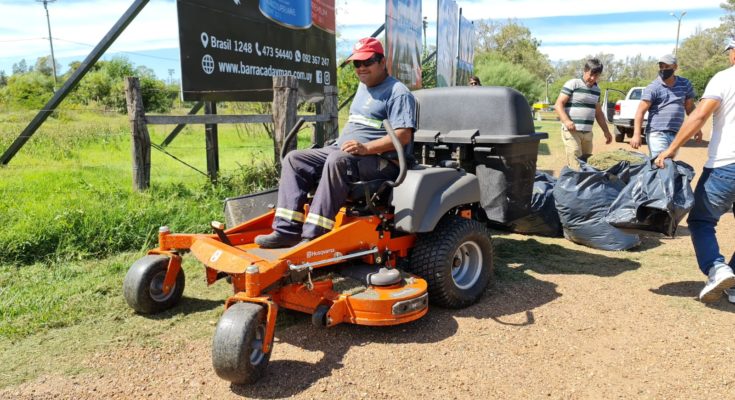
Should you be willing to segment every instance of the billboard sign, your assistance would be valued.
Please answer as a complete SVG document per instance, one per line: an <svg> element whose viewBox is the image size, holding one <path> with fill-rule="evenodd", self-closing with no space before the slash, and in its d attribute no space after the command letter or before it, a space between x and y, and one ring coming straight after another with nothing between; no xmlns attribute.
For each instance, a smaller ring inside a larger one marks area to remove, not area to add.
<svg viewBox="0 0 735 400"><path fill-rule="evenodd" d="M455 86L457 48L458 44L458 19L459 15L457 3L453 0L438 0L437 5L437 40L436 69L437 73L436 82L437 87Z"/></svg>
<svg viewBox="0 0 735 400"><path fill-rule="evenodd" d="M474 53L475 35L474 24L463 16L462 16L460 10L459 35L459 47L457 62L457 68L456 85L467 85L471 76L473 75L473 65Z"/></svg>
<svg viewBox="0 0 735 400"><path fill-rule="evenodd" d="M315 101L322 98L324 85L336 85L335 0L177 0L177 7L182 70L182 92L184 100L235 101L272 101L272 77L285 75L294 76L298 79L300 97Z"/></svg>
<svg viewBox="0 0 735 400"><path fill-rule="evenodd" d="M423 25L421 4L421 0L386 0L386 20L385 24L386 36L386 62L390 74L402 82L410 89L418 89L422 87L421 68L422 34Z"/></svg>

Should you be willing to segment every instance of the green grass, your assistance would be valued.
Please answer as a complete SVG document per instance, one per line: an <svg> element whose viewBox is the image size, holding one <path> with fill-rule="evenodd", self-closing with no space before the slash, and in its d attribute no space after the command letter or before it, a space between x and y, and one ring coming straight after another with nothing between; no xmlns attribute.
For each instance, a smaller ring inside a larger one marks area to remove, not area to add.
<svg viewBox="0 0 735 400"><path fill-rule="evenodd" d="M49 265L37 264L20 268L6 266L0 267L0 311L2 317L0 327L0 387L28 380L46 373L74 374L81 372L81 361L89 354L108 347L135 343L156 347L165 333L174 326L179 326L176 334L180 340L193 339L210 336L223 308L223 301L232 290L224 281L207 288L203 268L193 257L185 257L184 268L187 275L187 286L181 303L173 309L152 317L137 315L126 305L121 293L122 280L129 266L141 253L124 253L105 259ZM39 360L54 360L52 363Z"/></svg>
<svg viewBox="0 0 735 400"><path fill-rule="evenodd" d="M185 257L187 285L181 305L154 318L135 315L122 298L121 283L130 264L154 244L156 229L164 224L179 232L206 232L209 220L222 218L222 199L275 185L271 141L259 126L221 125L219 133L221 176L218 185L211 185L206 177L154 149L152 153L151 189L143 194L132 191L129 126L126 116L77 112L62 112L47 122L7 166L0 169L0 218L4 223L0 239L0 388L26 381L47 373L75 374L84 373L84 361L94 352L133 343L156 347L163 341L210 337L222 309L222 302L232 290L222 282L207 288L202 266L191 257ZM543 238L536 242L500 235L497 259L499 280L510 281L528 279L529 273L544 272L533 261L546 254L557 261L547 268L563 270L568 257L581 258L585 255L566 252L559 245L549 254ZM201 170L206 170L203 126L187 127L166 150ZM0 148L6 149L34 114L11 112L0 115ZM564 151L557 139L542 142L549 151L539 156L538 169L555 170ZM151 142L160 143L173 127L151 127ZM536 129L557 137L558 121L541 121ZM299 136L299 147L307 147L309 131ZM288 323L289 318L279 314L279 324Z"/></svg>
<svg viewBox="0 0 735 400"><path fill-rule="evenodd" d="M25 264L52 259L59 260L105 256L121 251L139 250L148 246L158 226L168 225L175 231L203 231L209 220L221 218L223 198L252 192L274 186L276 182L276 171L273 165L272 142L258 126L222 125L219 132L221 173L218 185L211 185L208 178L159 151L152 150L151 189L143 194L132 191L129 127L125 117L117 115L73 114L65 119L62 114L59 119L50 119L6 167L0 169L0 214L6 227L0 233L0 263ZM203 172L207 170L203 126L186 128L166 150ZM0 147L6 148L25 125L7 117L0 125ZM151 127L151 141L158 144L167 136L171 127ZM305 129L299 139L299 147L307 146L309 133Z"/></svg>

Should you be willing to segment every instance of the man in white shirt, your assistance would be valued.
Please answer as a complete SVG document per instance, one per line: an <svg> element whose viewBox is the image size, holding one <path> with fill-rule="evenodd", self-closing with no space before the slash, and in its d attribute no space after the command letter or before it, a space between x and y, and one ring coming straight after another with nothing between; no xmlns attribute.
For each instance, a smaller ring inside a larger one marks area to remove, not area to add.
<svg viewBox="0 0 735 400"><path fill-rule="evenodd" d="M688 224L699 268L709 277L699 296L700 300L707 303L717 301L725 290L730 301L735 302L735 275L732 268L735 264L735 252L728 265L721 253L715 233L715 228L721 216L730 210L735 203L735 38L726 46L731 67L718 73L709 81L699 105L684 123L670 146L657 156L655 162L659 167L663 167L664 160L675 156L678 149L697 133L708 119L714 114L712 135L708 150L708 158L695 190L695 204L688 217Z"/></svg>

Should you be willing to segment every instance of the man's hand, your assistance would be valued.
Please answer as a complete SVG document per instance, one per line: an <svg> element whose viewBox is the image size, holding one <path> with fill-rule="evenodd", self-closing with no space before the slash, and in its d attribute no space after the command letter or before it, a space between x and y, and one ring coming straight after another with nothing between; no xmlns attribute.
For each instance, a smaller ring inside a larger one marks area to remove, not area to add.
<svg viewBox="0 0 735 400"><path fill-rule="evenodd" d="M655 164L660 168L664 168L664 160L667 158L672 158L676 155L674 151L670 148L667 148L667 149L660 153L659 154L655 160Z"/></svg>
<svg viewBox="0 0 735 400"><path fill-rule="evenodd" d="M567 122L564 122L564 125L567 130L568 131L573 133L576 132L576 126L572 120L568 120Z"/></svg>
<svg viewBox="0 0 735 400"><path fill-rule="evenodd" d="M341 150L349 154L354 155L367 155L368 151L367 147L363 144L355 140L350 140L343 143L341 147Z"/></svg>
<svg viewBox="0 0 735 400"><path fill-rule="evenodd" d="M639 149L642 143L641 135L639 133L638 135L634 134L630 141L630 146L634 149Z"/></svg>
<svg viewBox="0 0 735 400"><path fill-rule="evenodd" d="M605 131L604 134L604 135L606 139L606 144L610 144L611 143L613 139L611 133L609 131Z"/></svg>
<svg viewBox="0 0 735 400"><path fill-rule="evenodd" d="M694 138L697 143L701 143L703 138L703 133L700 128L700 130L695 133Z"/></svg>

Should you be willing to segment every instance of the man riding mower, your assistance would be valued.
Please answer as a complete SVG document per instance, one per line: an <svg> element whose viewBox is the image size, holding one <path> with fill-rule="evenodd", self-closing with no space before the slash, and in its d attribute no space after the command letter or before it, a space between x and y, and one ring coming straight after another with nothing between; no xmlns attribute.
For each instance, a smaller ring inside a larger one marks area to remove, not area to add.
<svg viewBox="0 0 735 400"><path fill-rule="evenodd" d="M208 285L227 277L235 293L224 302L226 310L218 323L212 345L212 363L218 376L237 384L253 383L263 374L271 355L277 314L280 307L312 314L312 323L327 328L343 322L365 325L393 325L414 321L428 312L428 303L449 308L464 308L479 300L493 278L493 249L487 219L502 223L528 212L539 140L546 135L534 133L530 109L521 94L511 89L486 87L472 89L448 88L423 90L415 93L420 106L414 153L421 164L408 168L402 146L387 122L385 126L398 155L399 173L397 179L353 182L345 205L340 209L329 232L314 239L283 248L268 249L254 244L255 236L271 234L275 210L225 229L224 224L212 223L214 234L174 234L164 227L159 231L159 246L132 265L124 281L124 294L129 305L139 313L156 313L173 307L181 298L185 282L180 256L188 250L205 265ZM441 118L441 105L454 104L448 111L459 110L462 101L477 107L498 110L502 115L494 120L485 114L451 113L452 117ZM531 170L520 174L515 169Z"/></svg>

